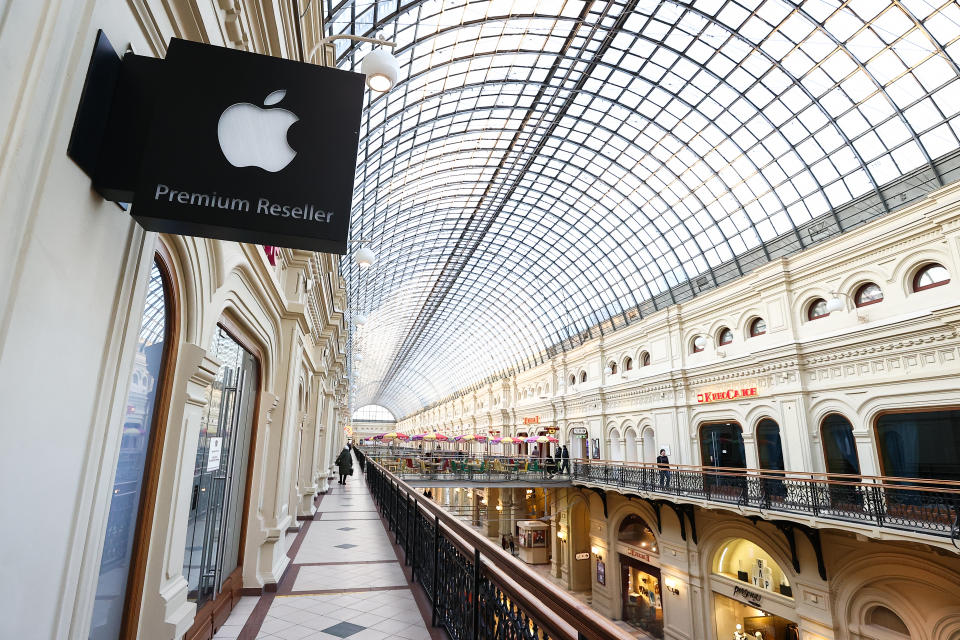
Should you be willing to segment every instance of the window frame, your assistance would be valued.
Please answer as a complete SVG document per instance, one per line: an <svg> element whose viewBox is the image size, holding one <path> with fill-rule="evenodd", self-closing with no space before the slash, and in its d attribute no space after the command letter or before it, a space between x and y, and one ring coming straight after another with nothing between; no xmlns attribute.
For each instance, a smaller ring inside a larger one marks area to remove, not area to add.
<svg viewBox="0 0 960 640"><path fill-rule="evenodd" d="M748 334L750 338L758 337L767 334L767 328L765 319L761 317L754 317L750 322L748 326ZM758 323L763 323L763 328L761 331L757 331L756 328Z"/></svg>
<svg viewBox="0 0 960 640"><path fill-rule="evenodd" d="M827 305L827 301L821 297L817 297L808 303L806 309L806 317L807 321L812 321L824 318L830 316L830 311L826 311L822 314L814 315L813 312L814 307L821 303L823 303L825 309Z"/></svg>
<svg viewBox="0 0 960 640"><path fill-rule="evenodd" d="M717 334L717 342L718 346L724 346L734 343L734 338L733 331L728 327L723 327ZM729 335L729 340L724 340L724 336Z"/></svg>
<svg viewBox="0 0 960 640"><path fill-rule="evenodd" d="M701 353L705 351L706 343L706 339L703 335L698 335L693 338L691 342L691 353ZM702 345L698 347L698 340L703 340Z"/></svg>
<svg viewBox="0 0 960 640"><path fill-rule="evenodd" d="M624 372L631 371L633 368L633 359L629 356L624 359L623 368Z"/></svg>
<svg viewBox="0 0 960 640"><path fill-rule="evenodd" d="M854 293L853 299L855 307L859 308L883 302L884 298L884 294L882 288L872 281L864 283L857 288ZM876 287L880 291L880 296L878 299L861 302L860 297L867 288L872 286Z"/></svg>
<svg viewBox="0 0 960 640"><path fill-rule="evenodd" d="M918 268L915 273L912 280L912 292L918 292L946 285L951 282L951 275L948 269L938 262L929 262ZM918 282L923 274L935 267L939 267L943 269L947 272L947 279L922 286L918 286Z"/></svg>

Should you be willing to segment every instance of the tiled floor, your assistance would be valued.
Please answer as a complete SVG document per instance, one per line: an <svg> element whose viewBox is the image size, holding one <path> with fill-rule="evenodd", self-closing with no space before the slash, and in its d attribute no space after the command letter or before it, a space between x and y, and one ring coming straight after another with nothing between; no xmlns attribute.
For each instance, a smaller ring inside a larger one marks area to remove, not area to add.
<svg viewBox="0 0 960 640"><path fill-rule="evenodd" d="M429 640L431 636L419 607L357 465L346 486L334 484L331 492L324 496L314 519L304 523L296 553L277 594L265 594L262 598L243 598L214 637L218 640L248 639L289 640L379 640L393 638L401 640ZM440 637L435 629L432 637Z"/></svg>

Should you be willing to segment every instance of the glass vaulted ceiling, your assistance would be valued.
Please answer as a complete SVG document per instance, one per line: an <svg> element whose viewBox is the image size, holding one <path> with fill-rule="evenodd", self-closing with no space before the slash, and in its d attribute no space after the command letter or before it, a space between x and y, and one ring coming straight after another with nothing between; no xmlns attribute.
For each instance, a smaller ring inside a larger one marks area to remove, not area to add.
<svg viewBox="0 0 960 640"><path fill-rule="evenodd" d="M960 11L956 1L920 0L787 1L783 0L626 1L325 1L327 35L351 34L393 39L401 67L399 84L388 94L368 94L361 135L351 233L376 251L378 263L366 272L344 259L352 324L350 371L353 407L377 402L400 417L499 374L537 364L553 354L632 321L915 199L958 176L952 174L960 130ZM338 66L355 70L372 46L337 42Z"/></svg>

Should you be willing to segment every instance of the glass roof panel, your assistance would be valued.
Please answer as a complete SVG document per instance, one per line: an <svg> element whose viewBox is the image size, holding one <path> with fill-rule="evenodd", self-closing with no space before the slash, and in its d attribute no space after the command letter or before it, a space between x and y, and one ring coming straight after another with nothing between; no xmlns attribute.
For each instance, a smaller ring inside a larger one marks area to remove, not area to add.
<svg viewBox="0 0 960 640"><path fill-rule="evenodd" d="M350 374L353 406L377 403L400 417L498 375L536 365L551 355L735 278L775 257L787 255L910 201L944 183L937 160L958 150L960 11L955 1L904 0L894 3L763 0L629 1L325 0L326 33L393 39L401 69L399 83L389 94L368 93L359 151L351 234L378 254L376 266L362 272L348 255L342 263L351 309ZM338 66L356 70L373 45L337 40ZM894 187L906 176L911 184L909 200Z"/></svg>

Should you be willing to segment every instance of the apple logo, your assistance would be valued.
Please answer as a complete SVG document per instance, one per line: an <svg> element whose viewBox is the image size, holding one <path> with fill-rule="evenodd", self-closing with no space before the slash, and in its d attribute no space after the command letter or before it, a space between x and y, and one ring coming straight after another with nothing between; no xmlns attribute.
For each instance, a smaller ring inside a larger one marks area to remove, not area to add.
<svg viewBox="0 0 960 640"><path fill-rule="evenodd" d="M265 109L245 102L231 105L222 112L218 124L218 137L221 150L229 163L236 167L256 166L269 172L278 172L287 166L298 153L287 142L287 130L300 118L286 109L278 108ZM287 90L278 90L269 94L263 101L264 107L276 104L284 98Z"/></svg>

